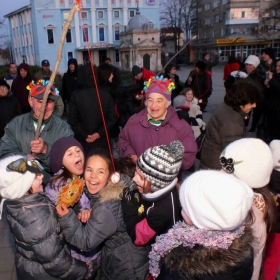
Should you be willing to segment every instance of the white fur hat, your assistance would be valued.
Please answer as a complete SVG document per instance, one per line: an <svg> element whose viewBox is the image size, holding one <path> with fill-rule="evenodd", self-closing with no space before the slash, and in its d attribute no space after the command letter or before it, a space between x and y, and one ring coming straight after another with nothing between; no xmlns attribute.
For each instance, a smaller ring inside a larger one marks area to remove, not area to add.
<svg viewBox="0 0 280 280"><path fill-rule="evenodd" d="M260 61L258 57L254 55L249 55L245 61L244 63L246 64L250 64L254 66L256 69L260 63Z"/></svg>
<svg viewBox="0 0 280 280"><path fill-rule="evenodd" d="M0 160L0 194L3 198L13 200L11 199L16 199L20 198L25 195L25 194L30 188L33 182L36 175L36 174L29 171L27 171L23 174L16 171L10 171L7 167L10 163L17 160L21 158L23 158L23 156L17 155L13 155Z"/></svg>
<svg viewBox="0 0 280 280"><path fill-rule="evenodd" d="M280 172L280 140L274 140L270 142L269 146L272 153L273 161L273 168Z"/></svg>
<svg viewBox="0 0 280 280"><path fill-rule="evenodd" d="M195 226L202 229L215 230L232 230L239 226L246 218L252 205L254 195L252 189L245 183L232 175L219 171L204 170L196 172L186 179L181 186L179 190L180 201L183 209L186 214Z"/></svg>
<svg viewBox="0 0 280 280"><path fill-rule="evenodd" d="M263 141L259 139L253 138L242 138L244 139L237 140L228 145L221 154L220 159L221 166L223 170L229 173L233 173L236 177L242 180L246 183L252 188L261 188L265 186L269 183L271 174L273 169L273 161L272 154L270 150L268 145Z"/></svg>

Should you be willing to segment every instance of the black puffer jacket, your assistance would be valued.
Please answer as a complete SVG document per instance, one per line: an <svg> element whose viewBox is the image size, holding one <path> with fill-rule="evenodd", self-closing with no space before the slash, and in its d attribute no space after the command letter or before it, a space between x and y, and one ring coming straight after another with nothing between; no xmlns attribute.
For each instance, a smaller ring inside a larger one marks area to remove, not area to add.
<svg viewBox="0 0 280 280"><path fill-rule="evenodd" d="M56 212L55 207L43 192L25 196L20 199L7 201L7 218L11 231L15 238L16 246L16 259L17 277L21 280L49 280L60 279L75 280L82 279L87 271L86 264L71 257L71 256L61 231Z"/></svg>
<svg viewBox="0 0 280 280"><path fill-rule="evenodd" d="M70 212L64 216L59 218L59 220L67 241L71 244L84 251L90 251L103 244L101 259L101 279L112 280L134 280L138 279L145 280L148 274L148 256L149 248L141 247L136 247L132 242L126 231L126 228L123 219L123 215L120 201L123 190L123 186L119 184L117 185L110 183L97 193L92 196L86 189L85 192L90 198L92 210L91 216L84 227L71 208Z"/></svg>

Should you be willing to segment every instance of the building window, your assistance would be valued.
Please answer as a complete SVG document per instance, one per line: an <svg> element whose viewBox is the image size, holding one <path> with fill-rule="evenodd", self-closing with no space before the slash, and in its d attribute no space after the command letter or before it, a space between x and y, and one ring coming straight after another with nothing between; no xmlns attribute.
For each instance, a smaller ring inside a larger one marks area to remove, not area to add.
<svg viewBox="0 0 280 280"><path fill-rule="evenodd" d="M54 44L54 30L52 29L47 29L48 44Z"/></svg>
<svg viewBox="0 0 280 280"><path fill-rule="evenodd" d="M82 11L81 14L81 18L83 19L87 19L88 17L88 13L86 11Z"/></svg>
<svg viewBox="0 0 280 280"><path fill-rule="evenodd" d="M68 56L68 60L72 58L73 58L73 52L68 52L67 55Z"/></svg>
<svg viewBox="0 0 280 280"><path fill-rule="evenodd" d="M69 0L69 4L73 4L73 0Z"/></svg>
<svg viewBox="0 0 280 280"><path fill-rule="evenodd" d="M115 18L119 18L120 16L120 12L118 11L114 11L114 16Z"/></svg>
<svg viewBox="0 0 280 280"><path fill-rule="evenodd" d="M115 61L118 62L119 62L119 51L117 48L115 51Z"/></svg>
<svg viewBox="0 0 280 280"><path fill-rule="evenodd" d="M210 26L211 20L210 22L210 18L206 18L205 20L205 24L206 26Z"/></svg>
<svg viewBox="0 0 280 280"><path fill-rule="evenodd" d="M219 15L215 15L214 18L214 20L216 23L219 22L220 18Z"/></svg>
<svg viewBox="0 0 280 280"><path fill-rule="evenodd" d="M133 10L131 11L129 11L129 16L130 18L134 17L135 13L135 11Z"/></svg>
<svg viewBox="0 0 280 280"><path fill-rule="evenodd" d="M68 20L69 16L69 12L67 11L68 12L63 12L63 18L64 20Z"/></svg>
<svg viewBox="0 0 280 280"><path fill-rule="evenodd" d="M220 36L220 31L218 30L214 30L213 36L214 38L218 38L219 34Z"/></svg>
<svg viewBox="0 0 280 280"><path fill-rule="evenodd" d="M119 34L120 32L120 28L118 27L113 28L115 29L115 40L118 41L120 40Z"/></svg>
<svg viewBox="0 0 280 280"><path fill-rule="evenodd" d="M104 27L100 27L99 30L99 41L105 41L105 28Z"/></svg>
<svg viewBox="0 0 280 280"><path fill-rule="evenodd" d="M103 18L103 13L104 15L103 11L98 11L98 18Z"/></svg>
<svg viewBox="0 0 280 280"><path fill-rule="evenodd" d="M72 43L72 38L71 29L68 29L67 33L66 34L66 43Z"/></svg>
<svg viewBox="0 0 280 280"><path fill-rule="evenodd" d="M85 27L82 29L83 33L83 42L88 42L88 27Z"/></svg>
<svg viewBox="0 0 280 280"><path fill-rule="evenodd" d="M206 3L205 6L205 11L207 11L211 9L211 3Z"/></svg>
<svg viewBox="0 0 280 280"><path fill-rule="evenodd" d="M245 10L244 12L243 10L241 16L243 18L245 18L246 14Z"/></svg>

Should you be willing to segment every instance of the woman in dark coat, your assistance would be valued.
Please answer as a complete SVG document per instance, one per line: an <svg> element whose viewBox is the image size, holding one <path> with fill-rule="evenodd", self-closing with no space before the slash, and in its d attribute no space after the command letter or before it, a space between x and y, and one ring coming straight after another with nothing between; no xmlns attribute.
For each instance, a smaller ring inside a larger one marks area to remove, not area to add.
<svg viewBox="0 0 280 280"><path fill-rule="evenodd" d="M230 91L226 93L224 101L215 111L212 115L207 127L206 136L202 147L200 163L199 169L220 169L219 157L221 153L228 144L234 141L245 137L245 124L244 120L248 119L248 114L260 99L262 95L262 91L260 85L248 79L242 79L235 83L232 87Z"/></svg>
<svg viewBox="0 0 280 280"><path fill-rule="evenodd" d="M14 95L18 100L23 113L31 112L31 108L28 101L29 90L27 89L26 88L33 79L33 78L30 73L29 66L28 64L24 63L23 63L19 65L18 69L18 73L12 84L11 90Z"/></svg>
<svg viewBox="0 0 280 280"><path fill-rule="evenodd" d="M21 114L21 109L17 99L14 97L10 91L10 87L5 80L0 80L0 137L1 139L4 134L4 129L7 123L11 121L14 117Z"/></svg>
<svg viewBox="0 0 280 280"><path fill-rule="evenodd" d="M195 70L191 71L191 72L188 78L185 83L185 87L191 87L194 93L194 96L198 99L200 108L201 108L201 111L204 111L208 103L208 99L212 93L212 74L211 72L206 70L206 63L203 61L197 61L195 65Z"/></svg>

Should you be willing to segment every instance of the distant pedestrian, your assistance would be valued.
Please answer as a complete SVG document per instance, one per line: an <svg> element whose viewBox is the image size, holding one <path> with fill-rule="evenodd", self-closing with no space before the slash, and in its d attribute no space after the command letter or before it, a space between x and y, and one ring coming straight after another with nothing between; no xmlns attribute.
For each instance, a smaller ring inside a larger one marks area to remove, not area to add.
<svg viewBox="0 0 280 280"><path fill-rule="evenodd" d="M12 61L9 65L9 73L5 76L4 80L5 80L11 88L12 84L12 83L15 78L17 75L17 65L13 62Z"/></svg>
<svg viewBox="0 0 280 280"><path fill-rule="evenodd" d="M206 70L210 71L211 73L212 71L212 67L216 66L217 64L218 66L219 60L219 55L217 51L215 50L213 51L214 59L212 62L210 59L210 53L206 52L207 53L203 53L202 58L202 62L203 60L206 64Z"/></svg>
<svg viewBox="0 0 280 280"><path fill-rule="evenodd" d="M31 83L34 79L30 72L29 65L25 63L23 63L19 65L18 69L18 73L12 84L11 90L12 92L19 102L22 112L22 113L26 113L31 111L31 109L30 105L28 101L29 91L26 87Z"/></svg>
<svg viewBox="0 0 280 280"><path fill-rule="evenodd" d="M62 80L62 87L61 96L64 103L66 107L66 111L69 111L69 103L71 99L72 94L77 88L78 90L78 67L77 60L74 58L70 58L68 61L68 69L66 73L64 73Z"/></svg>
<svg viewBox="0 0 280 280"><path fill-rule="evenodd" d="M21 114L22 112L18 101L12 94L10 90L10 86L8 84L5 80L0 80L0 138L2 138L4 134L4 129L9 122L15 117Z"/></svg>
<svg viewBox="0 0 280 280"><path fill-rule="evenodd" d="M199 104L200 107L203 113L208 103L208 98L211 96L212 92L212 73L206 69L206 63L203 61L197 61L195 65L195 70L191 71L188 78L185 82L185 87L191 87L194 93L194 95L197 99L201 101Z"/></svg>

